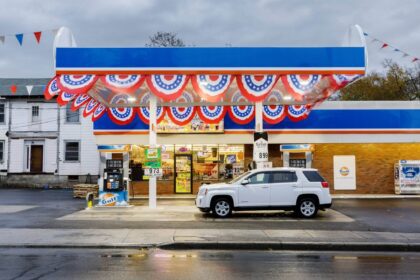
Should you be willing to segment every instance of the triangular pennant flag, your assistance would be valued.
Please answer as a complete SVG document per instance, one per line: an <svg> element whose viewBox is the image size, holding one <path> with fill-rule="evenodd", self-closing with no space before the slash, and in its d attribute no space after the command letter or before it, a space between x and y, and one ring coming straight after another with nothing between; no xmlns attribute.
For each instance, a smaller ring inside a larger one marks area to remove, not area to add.
<svg viewBox="0 0 420 280"><path fill-rule="evenodd" d="M415 58L417 57L413 58L412 62L415 62L419 60L419 58Z"/></svg>
<svg viewBox="0 0 420 280"><path fill-rule="evenodd" d="M394 51L399 52L400 52L400 50L396 48L395 47Z"/></svg>
<svg viewBox="0 0 420 280"><path fill-rule="evenodd" d="M364 34L363 32L364 36L369 36L368 33L364 32Z"/></svg>
<svg viewBox="0 0 420 280"><path fill-rule="evenodd" d="M371 42L374 43L374 42L378 42L379 40L375 38L373 38Z"/></svg>
<svg viewBox="0 0 420 280"><path fill-rule="evenodd" d="M410 55L406 53L404 53L403 56L403 58L408 57Z"/></svg>
<svg viewBox="0 0 420 280"><path fill-rule="evenodd" d="M22 46L23 42L23 38L24 34L20 33L22 34L16 34L15 36L21 46Z"/></svg>
<svg viewBox="0 0 420 280"><path fill-rule="evenodd" d="M5 40L5 36L0 36L0 43L4 44Z"/></svg>
<svg viewBox="0 0 420 280"><path fill-rule="evenodd" d="M40 43L40 41L42 33L41 31L37 32L34 32L34 35L36 39L37 43Z"/></svg>
<svg viewBox="0 0 420 280"><path fill-rule="evenodd" d="M30 94L31 96L32 88L33 90L33 85L27 85L26 88L29 96Z"/></svg>
<svg viewBox="0 0 420 280"><path fill-rule="evenodd" d="M13 84L13 85L10 86L10 91L14 94L15 94L17 90L17 86Z"/></svg>
<svg viewBox="0 0 420 280"><path fill-rule="evenodd" d="M387 43L383 43L382 47L381 48L381 49L385 48L389 46Z"/></svg>

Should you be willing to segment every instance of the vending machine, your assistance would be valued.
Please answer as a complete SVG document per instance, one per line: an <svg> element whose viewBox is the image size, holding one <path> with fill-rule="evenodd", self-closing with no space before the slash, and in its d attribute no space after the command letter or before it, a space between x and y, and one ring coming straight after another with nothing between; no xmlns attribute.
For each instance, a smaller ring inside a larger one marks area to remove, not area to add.
<svg viewBox="0 0 420 280"><path fill-rule="evenodd" d="M129 199L128 198L128 186L129 182L128 175L129 170L128 161L128 153L124 153L123 159L112 159L112 153L101 153L101 167L103 171L99 180L99 199L98 206L128 206Z"/></svg>
<svg viewBox="0 0 420 280"><path fill-rule="evenodd" d="M420 194L420 160L400 160L395 166L394 172L395 186L395 194Z"/></svg>

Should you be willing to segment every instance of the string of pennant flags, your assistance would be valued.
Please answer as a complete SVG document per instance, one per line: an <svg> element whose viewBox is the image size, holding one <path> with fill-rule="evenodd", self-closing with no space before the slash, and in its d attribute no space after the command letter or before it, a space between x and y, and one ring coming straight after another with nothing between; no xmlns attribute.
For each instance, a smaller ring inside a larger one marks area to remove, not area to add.
<svg viewBox="0 0 420 280"><path fill-rule="evenodd" d="M9 91L12 95L17 93L18 89L18 87L25 87L26 91L28 95L31 95L32 92L35 87L40 87L43 92L46 87L46 85L19 85L13 84L9 86L0 86L0 88L4 87L8 87ZM1 91L3 91L2 89Z"/></svg>
<svg viewBox="0 0 420 280"><path fill-rule="evenodd" d="M51 29L39 31L11 34L0 34L0 45L5 44L6 40L6 38L13 38L13 40L17 40L18 44L22 46L24 42L24 38L28 36L32 36L38 45L41 41L42 35L46 33L47 32L52 32L54 36L58 31L60 29L56 28L55 29Z"/></svg>
<svg viewBox="0 0 420 280"><path fill-rule="evenodd" d="M402 55L402 58L406 58L411 60L411 62L418 62L420 59L420 58L417 57L410 54L405 51L390 44L384 41L372 36L369 34L365 32L364 31L364 36L371 39L371 43L379 43L380 45L380 49L388 49L393 51Z"/></svg>

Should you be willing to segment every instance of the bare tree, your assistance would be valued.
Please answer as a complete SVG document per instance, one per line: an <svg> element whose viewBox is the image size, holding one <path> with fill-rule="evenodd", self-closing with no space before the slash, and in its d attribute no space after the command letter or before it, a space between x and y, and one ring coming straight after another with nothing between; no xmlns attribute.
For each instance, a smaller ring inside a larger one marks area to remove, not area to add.
<svg viewBox="0 0 420 280"><path fill-rule="evenodd" d="M178 38L176 33L168 32L163 32L159 31L154 34L155 35L149 36L149 38L150 42L146 44L146 47L185 47L185 45L182 39Z"/></svg>

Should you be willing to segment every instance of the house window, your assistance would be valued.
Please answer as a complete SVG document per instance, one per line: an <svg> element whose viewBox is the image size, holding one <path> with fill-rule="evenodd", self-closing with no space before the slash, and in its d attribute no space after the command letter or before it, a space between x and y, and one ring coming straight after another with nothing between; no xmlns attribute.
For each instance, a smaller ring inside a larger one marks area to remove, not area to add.
<svg viewBox="0 0 420 280"><path fill-rule="evenodd" d="M76 141L66 141L65 144L65 161L79 161L80 147L80 142Z"/></svg>
<svg viewBox="0 0 420 280"><path fill-rule="evenodd" d="M0 141L0 162L3 162L4 158L4 143L5 143L4 141Z"/></svg>
<svg viewBox="0 0 420 280"><path fill-rule="evenodd" d="M5 104L0 104L0 123L4 123L5 121Z"/></svg>
<svg viewBox="0 0 420 280"><path fill-rule="evenodd" d="M32 106L32 122L36 122L39 121L39 106Z"/></svg>
<svg viewBox="0 0 420 280"><path fill-rule="evenodd" d="M79 110L73 111L71 109L71 103L68 103L67 107L66 105L66 122L71 123L78 123L79 121Z"/></svg>

